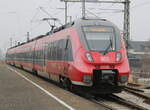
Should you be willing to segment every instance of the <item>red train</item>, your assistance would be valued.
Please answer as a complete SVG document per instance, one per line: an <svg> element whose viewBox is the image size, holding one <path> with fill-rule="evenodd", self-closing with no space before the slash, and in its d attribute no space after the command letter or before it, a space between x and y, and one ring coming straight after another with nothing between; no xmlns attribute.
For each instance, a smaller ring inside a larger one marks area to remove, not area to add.
<svg viewBox="0 0 150 110"><path fill-rule="evenodd" d="M76 21L53 30L46 35L40 36L27 42L21 44L12 48L8 49L6 56L6 63L13 65L18 66L25 69L31 69L34 73L42 75L51 79L57 81L66 87L66 88L71 89L74 87L79 88L87 92L99 94L103 94L118 93L122 91L128 80L130 70L128 61L126 53L126 50L124 42L123 37L121 37L120 31L115 25L108 21L103 19L78 19Z"/></svg>

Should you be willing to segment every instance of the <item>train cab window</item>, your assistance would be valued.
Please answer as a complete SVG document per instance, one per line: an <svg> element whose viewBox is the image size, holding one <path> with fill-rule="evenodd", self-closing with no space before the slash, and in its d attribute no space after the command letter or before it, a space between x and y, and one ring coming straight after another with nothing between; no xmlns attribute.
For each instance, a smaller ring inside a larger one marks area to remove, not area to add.
<svg viewBox="0 0 150 110"><path fill-rule="evenodd" d="M97 51L104 51L108 48L109 51L114 51L115 49L115 36L114 29L112 27L104 26L87 26L83 27L83 29L85 36L88 45L90 50Z"/></svg>

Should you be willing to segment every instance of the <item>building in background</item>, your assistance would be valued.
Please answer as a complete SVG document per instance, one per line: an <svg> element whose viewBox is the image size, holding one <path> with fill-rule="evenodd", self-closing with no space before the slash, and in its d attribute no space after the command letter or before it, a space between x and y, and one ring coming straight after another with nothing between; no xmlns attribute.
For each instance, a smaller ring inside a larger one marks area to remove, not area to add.
<svg viewBox="0 0 150 110"><path fill-rule="evenodd" d="M145 56L148 57L150 57L149 54L150 56L150 41L130 41L129 44L129 53L132 53L130 54L135 55L142 58Z"/></svg>
<svg viewBox="0 0 150 110"><path fill-rule="evenodd" d="M149 70L150 66L150 41L130 41L129 44L129 48L128 55L131 69L132 77L133 81L137 83L137 82L139 83L150 84L150 68Z"/></svg>
<svg viewBox="0 0 150 110"><path fill-rule="evenodd" d="M147 70L149 66L150 68L150 41L130 41L129 44L129 50L128 55L130 63L130 65L132 68L145 69Z"/></svg>

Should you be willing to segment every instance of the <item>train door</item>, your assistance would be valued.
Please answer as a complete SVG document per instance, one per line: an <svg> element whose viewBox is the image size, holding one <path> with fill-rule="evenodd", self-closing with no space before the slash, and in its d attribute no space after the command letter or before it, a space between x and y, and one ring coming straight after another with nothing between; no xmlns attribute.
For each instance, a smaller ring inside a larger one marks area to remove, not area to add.
<svg viewBox="0 0 150 110"><path fill-rule="evenodd" d="M46 64L47 66L47 57L48 51L47 53L48 47L48 43L44 43L43 41L42 45L43 43L42 48L40 51L41 54L39 55L41 56L40 59L41 71L38 71L38 75L40 75L41 76L49 79L49 75L46 70L47 68Z"/></svg>
<svg viewBox="0 0 150 110"><path fill-rule="evenodd" d="M40 50L40 62L41 68L41 72L46 73L46 62L47 48L47 43L44 43L42 40L42 48Z"/></svg>
<svg viewBox="0 0 150 110"><path fill-rule="evenodd" d="M43 54L43 70L46 74L46 63L48 56L48 43L44 43Z"/></svg>
<svg viewBox="0 0 150 110"><path fill-rule="evenodd" d="M37 39L34 43L33 47L32 48L32 61L33 67L33 71L37 71L35 70L36 58L37 58L36 55L37 57L36 52L36 48L35 50L37 41Z"/></svg>

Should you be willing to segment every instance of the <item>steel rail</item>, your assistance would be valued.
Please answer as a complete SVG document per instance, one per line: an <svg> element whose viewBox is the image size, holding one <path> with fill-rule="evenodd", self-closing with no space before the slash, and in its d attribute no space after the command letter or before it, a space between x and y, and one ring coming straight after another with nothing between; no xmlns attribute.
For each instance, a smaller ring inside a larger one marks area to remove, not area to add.
<svg viewBox="0 0 150 110"><path fill-rule="evenodd" d="M122 98L115 95L109 95L107 98L107 99L99 97L96 97L96 99L91 99L91 101L110 110L149 110L147 109L142 107L132 102L126 100Z"/></svg>
<svg viewBox="0 0 150 110"><path fill-rule="evenodd" d="M122 98L115 95L111 95L110 97L119 103L127 106L128 107L132 108L130 109L141 110L149 110L147 109L142 107L130 101L128 101Z"/></svg>

